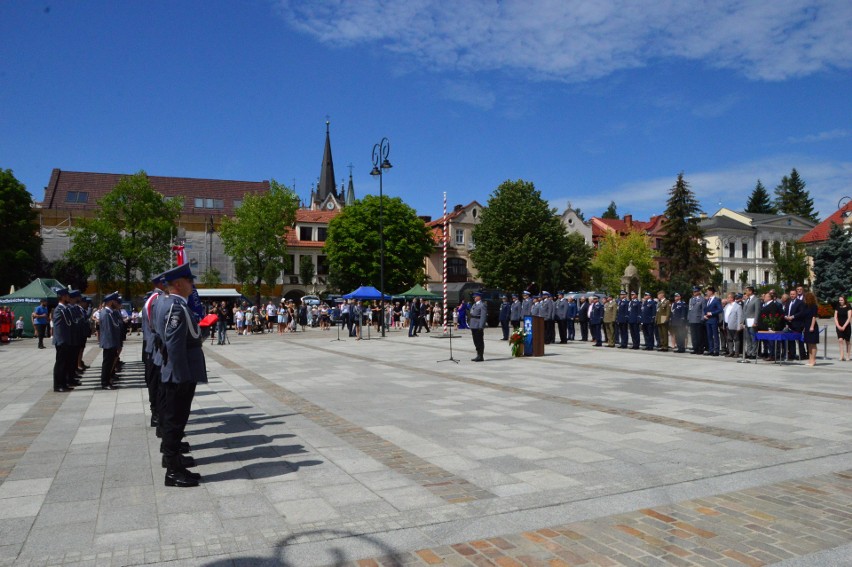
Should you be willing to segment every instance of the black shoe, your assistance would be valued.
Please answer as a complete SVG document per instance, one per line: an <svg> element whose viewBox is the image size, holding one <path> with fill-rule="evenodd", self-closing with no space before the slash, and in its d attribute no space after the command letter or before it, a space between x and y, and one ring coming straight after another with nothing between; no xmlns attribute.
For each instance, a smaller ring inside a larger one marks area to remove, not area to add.
<svg viewBox="0 0 852 567"><path fill-rule="evenodd" d="M196 466L195 459L191 456L187 456L179 455L179 460L180 464L184 469ZM162 468L168 468L168 458L163 454L161 461ZM200 479L200 474L190 471L186 471L192 475L196 476Z"/></svg>
<svg viewBox="0 0 852 567"><path fill-rule="evenodd" d="M719 355L719 353L711 353L710 356L718 357Z"/></svg>
<svg viewBox="0 0 852 567"><path fill-rule="evenodd" d="M46 347L42 345L38 346L38 349L45 349Z"/></svg>
<svg viewBox="0 0 852 567"><path fill-rule="evenodd" d="M484 359L482 356L478 356L470 360L476 362L484 361Z"/></svg>
<svg viewBox="0 0 852 567"><path fill-rule="evenodd" d="M191 449L189 443L181 440L179 449L180 453L185 454L191 452Z"/></svg>
<svg viewBox="0 0 852 567"><path fill-rule="evenodd" d="M176 470L168 469L165 475L164 485L168 487L195 487L199 485L199 478L195 478L188 470Z"/></svg>

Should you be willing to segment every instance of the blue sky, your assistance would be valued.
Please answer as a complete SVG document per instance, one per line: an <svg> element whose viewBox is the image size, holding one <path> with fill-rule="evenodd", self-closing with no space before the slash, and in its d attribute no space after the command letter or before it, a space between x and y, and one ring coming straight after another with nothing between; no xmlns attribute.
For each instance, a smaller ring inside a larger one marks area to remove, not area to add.
<svg viewBox="0 0 852 567"><path fill-rule="evenodd" d="M849 1L593 1L318 1L30 2L0 2L0 167L11 169L39 201L52 169L130 173L143 169L152 175L251 180L277 178L305 199L320 173L326 115L330 116L336 175L343 182L351 162L357 196L378 192L378 181L370 176L372 145L388 136L394 168L384 178L385 194L401 197L422 215L440 216L444 190L450 203L486 202L492 191L506 178L530 180L560 213L569 201L589 216L599 215L613 199L620 213L642 218L664 211L667 193L681 170L709 214L724 206L741 209L759 177L770 192L794 166L806 182L822 217L832 213L840 197L852 195L852 5Z"/></svg>

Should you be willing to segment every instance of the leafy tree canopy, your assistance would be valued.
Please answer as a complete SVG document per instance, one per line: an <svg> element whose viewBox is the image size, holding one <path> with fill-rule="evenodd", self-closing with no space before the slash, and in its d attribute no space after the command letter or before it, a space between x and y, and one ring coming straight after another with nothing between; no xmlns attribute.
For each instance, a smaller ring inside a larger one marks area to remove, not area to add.
<svg viewBox="0 0 852 567"><path fill-rule="evenodd" d="M270 181L270 192L258 194L247 194L232 218L223 218L220 233L225 252L234 260L236 277L242 282L251 282L255 295L256 304L260 304L260 294L262 282L274 287L286 263L286 249L285 234L293 225L299 202L297 195L290 189L274 180Z"/></svg>
<svg viewBox="0 0 852 567"><path fill-rule="evenodd" d="M71 246L66 257L71 263L81 267L88 273L94 273L101 286L113 281L122 281L125 297L131 297L131 284L141 279L146 282L150 277L168 266L171 252L171 242L177 219L183 206L182 199L168 199L153 189L145 172L141 171L131 176L123 177L110 192L98 201L99 209L94 218L82 219L70 230Z"/></svg>
<svg viewBox="0 0 852 567"><path fill-rule="evenodd" d="M14 177L12 170L0 170L0 243L0 266L4 267L0 273L0 296L8 293L11 285L22 286L29 282L35 274L33 272L40 260L41 240L36 233L36 220L37 214L33 206L32 198L23 184Z"/></svg>
<svg viewBox="0 0 852 567"><path fill-rule="evenodd" d="M607 209L602 214L601 218L606 219L619 219L615 202L612 200Z"/></svg>
<svg viewBox="0 0 852 567"><path fill-rule="evenodd" d="M313 281L315 273L315 268L313 258L308 255L303 255L300 257L299 268L299 273L302 284L306 286L310 285Z"/></svg>
<svg viewBox="0 0 852 567"><path fill-rule="evenodd" d="M782 282L783 286L791 287L795 284L802 284L807 280L810 274L807 259L807 253L804 246L797 242L789 241L782 247L780 242L774 242L771 250L771 254L773 262L773 269L777 281Z"/></svg>
<svg viewBox="0 0 852 567"><path fill-rule="evenodd" d="M660 254L667 259L669 276L694 285L707 282L713 269L713 265L708 258L708 252L704 239L704 233L698 221L701 210L698 201L681 172L669 193L663 226L665 233L661 240Z"/></svg>
<svg viewBox="0 0 852 567"><path fill-rule="evenodd" d="M504 182L491 193L487 204L480 216L480 223L472 230L476 248L471 252L471 258L485 286L509 291L526 289L534 282L542 289L546 285L554 287L560 283L554 279L561 277L562 271L558 268L565 265L569 258L571 245L562 222L531 182L519 180Z"/></svg>
<svg viewBox="0 0 852 567"><path fill-rule="evenodd" d="M380 290L380 198L369 195L342 209L341 213L329 223L328 234L324 250L328 259L330 283L340 291L349 292L361 285L371 285ZM384 196L383 201L383 224L385 259L384 280L385 293L403 292L416 284L424 282L424 257L433 251L435 244L431 232L414 210L397 197L391 198Z"/></svg>
<svg viewBox="0 0 852 567"><path fill-rule="evenodd" d="M756 185L747 202L745 212L759 214L776 214L777 210L772 202L768 193L759 178Z"/></svg>
<svg viewBox="0 0 852 567"><path fill-rule="evenodd" d="M776 199L775 206L780 213L797 215L817 223L819 222L819 213L814 210L814 202L806 188L806 183L799 175L796 169L793 168L790 175L782 178L781 183L775 188Z"/></svg>
<svg viewBox="0 0 852 567"><path fill-rule="evenodd" d="M638 272L643 288L647 288L651 280L651 271L654 266L654 251L651 247L650 238L641 232L633 230L624 236L609 231L598 242L597 252L591 263L592 284L595 289L615 294L621 289L621 279L631 260Z"/></svg>
<svg viewBox="0 0 852 567"><path fill-rule="evenodd" d="M848 294L852 287L852 236L840 225L832 223L828 239L813 253L813 269L815 281L814 290L819 300L826 303L835 302L839 296Z"/></svg>

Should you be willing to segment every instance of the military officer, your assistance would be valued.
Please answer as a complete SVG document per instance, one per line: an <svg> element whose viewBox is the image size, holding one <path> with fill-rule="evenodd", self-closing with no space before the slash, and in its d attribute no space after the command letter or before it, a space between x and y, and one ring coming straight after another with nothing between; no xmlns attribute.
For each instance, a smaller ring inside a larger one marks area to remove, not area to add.
<svg viewBox="0 0 852 567"><path fill-rule="evenodd" d="M116 312L118 308L119 292L113 292L104 297L104 308L100 311L99 322L99 345L102 349L101 388L105 390L115 390L114 377L118 351L121 345L121 337L123 333L120 316Z"/></svg>
<svg viewBox="0 0 852 567"><path fill-rule="evenodd" d="M657 305L650 293L646 291L643 295L643 299L641 321L645 344L644 350L654 350L655 336L655 325Z"/></svg>
<svg viewBox="0 0 852 567"><path fill-rule="evenodd" d="M544 344L552 344L555 340L555 322L554 318L555 314L555 305L551 298L551 294L547 291L542 291L542 299L539 310L539 314L544 320Z"/></svg>
<svg viewBox="0 0 852 567"><path fill-rule="evenodd" d="M197 486L200 475L187 469L194 464L191 459L182 456L181 442L190 413L190 409L197 383L207 383L206 363L202 348L204 340L196 315L188 308L187 299L193 291L194 277L188 265L184 264L160 274L169 286L169 296L158 298L155 312L158 319L154 327L162 341L164 359L161 372L162 404L160 408L160 428L162 435L163 464L166 469L165 486L191 487Z"/></svg>
<svg viewBox="0 0 852 567"><path fill-rule="evenodd" d="M511 304L509 303L509 299L507 295L503 294L501 297L501 305L498 319L502 330L503 336L501 340L508 341L509 337L509 330L511 311Z"/></svg>
<svg viewBox="0 0 852 567"><path fill-rule="evenodd" d="M602 347L602 325L605 310L603 305L599 302L599 298L593 295L590 299L590 304L588 308L590 333L594 342L593 346L598 347Z"/></svg>
<svg viewBox="0 0 852 567"><path fill-rule="evenodd" d="M616 340L616 322L618 307L614 299L611 295L607 295L604 304L604 315L603 322L606 334L607 347L614 348Z"/></svg>
<svg viewBox="0 0 852 567"><path fill-rule="evenodd" d="M631 348L635 350L640 349L640 333L641 319L642 303L638 298L637 292L631 290L628 315L628 322L630 330L631 340Z"/></svg>
<svg viewBox="0 0 852 567"><path fill-rule="evenodd" d="M658 342L659 350L665 352L669 351L669 327L672 307L671 303L666 297L664 291L660 290L657 294L658 302L655 322L658 333Z"/></svg>
<svg viewBox="0 0 852 567"><path fill-rule="evenodd" d="M474 303L471 307L469 314L469 324L474 345L476 352L476 357L471 360L478 363L484 360L484 331L487 315L487 310L486 306L482 301L482 296L481 292L473 292Z"/></svg>
<svg viewBox="0 0 852 567"><path fill-rule="evenodd" d="M52 289L57 294L58 304L52 314L53 330L53 341L56 351L56 355L53 373L53 388L55 392L68 392L74 389L69 382L71 365L75 359L76 352L71 343L71 334L73 330L72 318L68 304L68 289L63 287L57 287Z"/></svg>
<svg viewBox="0 0 852 567"><path fill-rule="evenodd" d="M686 344L687 326L688 305L683 301L680 293L674 293L674 301L671 305L671 328L674 335L677 353L684 353Z"/></svg>
<svg viewBox="0 0 852 567"><path fill-rule="evenodd" d="M510 321L513 329L519 328L521 323L521 317L522 305L517 294L512 294L512 301L510 313Z"/></svg>
<svg viewBox="0 0 852 567"><path fill-rule="evenodd" d="M568 301L564 296L565 291L559 291L557 294L558 298L555 304L554 318L555 320L559 335L559 344L567 344L567 323Z"/></svg>
<svg viewBox="0 0 852 567"><path fill-rule="evenodd" d="M619 348L623 349L627 348L628 341L629 309L630 302L627 296L627 291L621 290L619 296L616 320L616 324L618 328L619 342Z"/></svg>

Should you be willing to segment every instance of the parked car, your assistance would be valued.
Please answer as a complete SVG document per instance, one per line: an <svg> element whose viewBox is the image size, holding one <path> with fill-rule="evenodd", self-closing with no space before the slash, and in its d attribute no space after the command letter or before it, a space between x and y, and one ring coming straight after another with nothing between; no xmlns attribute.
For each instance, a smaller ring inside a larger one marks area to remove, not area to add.
<svg viewBox="0 0 852 567"><path fill-rule="evenodd" d="M315 295L305 295L299 300L304 304L312 306L316 306L320 305L321 301L319 297Z"/></svg>

